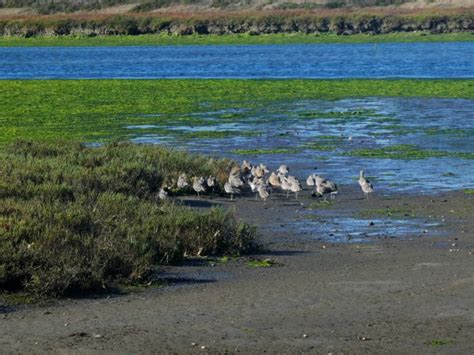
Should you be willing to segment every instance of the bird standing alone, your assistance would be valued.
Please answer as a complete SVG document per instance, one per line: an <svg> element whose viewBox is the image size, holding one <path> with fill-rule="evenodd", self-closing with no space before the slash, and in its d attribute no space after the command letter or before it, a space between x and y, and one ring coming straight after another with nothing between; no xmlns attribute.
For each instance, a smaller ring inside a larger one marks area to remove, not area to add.
<svg viewBox="0 0 474 355"><path fill-rule="evenodd" d="M364 171L362 169L360 172L359 180L359 184L361 188L367 199L369 198L369 194L374 192L374 190L373 186L370 182L364 175Z"/></svg>

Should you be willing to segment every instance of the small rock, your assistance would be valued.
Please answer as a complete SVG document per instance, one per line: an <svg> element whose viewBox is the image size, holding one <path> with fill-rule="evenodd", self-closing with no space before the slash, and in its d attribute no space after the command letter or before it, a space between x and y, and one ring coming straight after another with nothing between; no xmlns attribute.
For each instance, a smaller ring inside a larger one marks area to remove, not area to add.
<svg viewBox="0 0 474 355"><path fill-rule="evenodd" d="M204 350L206 349L206 346L202 345L204 346L201 346L201 349Z"/></svg>
<svg viewBox="0 0 474 355"><path fill-rule="evenodd" d="M303 338L307 338L309 336L307 334L303 334Z"/></svg>
<svg viewBox="0 0 474 355"><path fill-rule="evenodd" d="M93 337L96 338L101 338L104 337L100 334L94 334Z"/></svg>
<svg viewBox="0 0 474 355"><path fill-rule="evenodd" d="M369 224L369 226L374 226L375 225L374 222L371 221Z"/></svg>
<svg viewBox="0 0 474 355"><path fill-rule="evenodd" d="M452 243L452 244L450 245L454 247L458 245L456 243Z"/></svg>
<svg viewBox="0 0 474 355"><path fill-rule="evenodd" d="M193 347L197 345L197 344L193 342L192 344L191 342L191 346L193 346Z"/></svg>

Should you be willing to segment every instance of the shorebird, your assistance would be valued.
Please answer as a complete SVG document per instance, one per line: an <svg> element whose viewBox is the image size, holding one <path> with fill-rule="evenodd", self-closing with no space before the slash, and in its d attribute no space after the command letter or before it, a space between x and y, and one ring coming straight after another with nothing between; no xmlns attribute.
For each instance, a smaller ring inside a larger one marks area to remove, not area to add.
<svg viewBox="0 0 474 355"><path fill-rule="evenodd" d="M289 172L289 170L287 165L280 165L280 167L276 170L278 171L276 171L278 175L282 175L284 176L288 174Z"/></svg>
<svg viewBox="0 0 474 355"><path fill-rule="evenodd" d="M165 189L166 188L162 187L159 192L158 194L158 198L161 200L167 200L169 198L168 193Z"/></svg>
<svg viewBox="0 0 474 355"><path fill-rule="evenodd" d="M205 192L206 190L205 183L205 179L202 177L194 177L193 180L193 186L192 186L195 192L196 192L199 198L200 191L201 192Z"/></svg>
<svg viewBox="0 0 474 355"><path fill-rule="evenodd" d="M323 197L325 201L326 199L325 195L330 193L331 199L334 199L336 194L338 193L337 185L332 181L325 179L318 175L315 176L316 193Z"/></svg>
<svg viewBox="0 0 474 355"><path fill-rule="evenodd" d="M261 170L262 169L264 173L264 174L268 174L269 172L268 167L265 165L261 163L259 166Z"/></svg>
<svg viewBox="0 0 474 355"><path fill-rule="evenodd" d="M211 188L212 188L212 193L214 193L214 191L216 184L216 178L214 176L210 176L208 177L206 182L208 187Z"/></svg>
<svg viewBox="0 0 474 355"><path fill-rule="evenodd" d="M260 178L254 177L250 179L249 178L248 183L252 192L255 193L256 193L255 199L259 198L258 197L258 190L259 186L263 184L263 178Z"/></svg>
<svg viewBox="0 0 474 355"><path fill-rule="evenodd" d="M306 180L306 182L307 186L312 187L312 186L316 186L316 183L315 174L311 174L311 176L310 174Z"/></svg>
<svg viewBox="0 0 474 355"><path fill-rule="evenodd" d="M241 167L240 169L242 174L247 174L251 171L252 167L252 166L249 161L245 160L244 160L241 165Z"/></svg>
<svg viewBox="0 0 474 355"><path fill-rule="evenodd" d="M276 173L274 172L273 171L269 177L268 181L272 188L279 188L281 187L281 183L280 179Z"/></svg>
<svg viewBox="0 0 474 355"><path fill-rule="evenodd" d="M298 194L302 189L300 182L294 177L289 175L288 180L290 184L290 190L295 193L295 199L297 199Z"/></svg>
<svg viewBox="0 0 474 355"><path fill-rule="evenodd" d="M267 201L266 200L269 196L269 192L267 190L267 185L262 183L262 184L259 185L257 189L258 193L258 194L263 201Z"/></svg>
<svg viewBox="0 0 474 355"><path fill-rule="evenodd" d="M252 167L251 172L251 173L254 177L261 178L265 175L265 166L262 167L262 163L261 165Z"/></svg>
<svg viewBox="0 0 474 355"><path fill-rule="evenodd" d="M180 190L188 186L187 177L185 173L183 173L178 177L177 186L179 190Z"/></svg>
<svg viewBox="0 0 474 355"><path fill-rule="evenodd" d="M244 183L241 178L240 171L240 170L237 166L237 169L233 168L230 173L228 178L228 182L232 185L230 186L237 187L237 188L243 185Z"/></svg>
<svg viewBox="0 0 474 355"><path fill-rule="evenodd" d="M289 197L289 193L291 189L291 184L285 176L282 176L281 179L281 186L282 190L287 192L287 193L286 197L288 198Z"/></svg>
<svg viewBox="0 0 474 355"><path fill-rule="evenodd" d="M233 200L233 195L236 194L240 194L240 189L239 189L231 184L230 182L226 182L224 185L224 189L226 193L231 194L231 200Z"/></svg>
<svg viewBox="0 0 474 355"><path fill-rule="evenodd" d="M369 194L374 192L374 190L373 186L367 178L365 178L363 169L360 171L359 184L360 186L367 199L369 198Z"/></svg>

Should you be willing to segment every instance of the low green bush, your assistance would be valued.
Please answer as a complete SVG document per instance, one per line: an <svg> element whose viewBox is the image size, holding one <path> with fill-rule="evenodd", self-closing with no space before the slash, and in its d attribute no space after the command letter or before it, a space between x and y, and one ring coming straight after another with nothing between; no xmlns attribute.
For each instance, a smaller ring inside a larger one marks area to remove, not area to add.
<svg viewBox="0 0 474 355"><path fill-rule="evenodd" d="M235 255L256 250L255 229L245 224L238 223L229 212L216 208L201 212L170 202L162 202L155 196L163 184L172 182L180 171L192 175L220 175L229 163L169 150L156 146L144 146L122 143L116 143L94 148L72 143L38 143L18 141L4 149L0 156L0 291L23 291L38 297L55 297L107 290L117 282L130 283L145 281L157 265L180 262L185 255Z"/></svg>

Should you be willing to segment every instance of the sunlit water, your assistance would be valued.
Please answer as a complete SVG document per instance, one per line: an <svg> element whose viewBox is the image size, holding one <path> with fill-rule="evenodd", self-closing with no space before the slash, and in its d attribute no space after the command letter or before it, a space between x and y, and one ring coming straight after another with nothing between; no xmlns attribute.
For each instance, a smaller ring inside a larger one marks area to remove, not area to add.
<svg viewBox="0 0 474 355"><path fill-rule="evenodd" d="M320 218L316 220L290 221L283 224L284 228L291 231L301 237L314 240L338 243L361 243L373 241L377 239L400 238L417 238L429 233L429 235L440 235L440 224L438 223L421 219L404 219L382 218L366 219L343 216L335 216L332 211L313 211L314 214ZM265 225L262 227L277 231L282 229L281 225L277 229L272 225Z"/></svg>
<svg viewBox="0 0 474 355"><path fill-rule="evenodd" d="M436 43L339 44L246 45L172 46L83 47L60 47L0 48L0 79L32 79L137 78L474 78L474 42Z"/></svg>
<svg viewBox="0 0 474 355"><path fill-rule="evenodd" d="M474 187L474 160L450 157L440 157L410 160L395 159L363 158L346 155L352 151L363 148L378 148L401 144L414 144L421 150L474 153L474 100L447 99L391 98L368 98L332 101L303 101L280 103L271 107L215 112L195 113L196 117L202 119L203 125L189 126L155 126L170 129L170 134L143 134L141 126L130 126L132 141L140 143L159 143L219 157L226 156L237 160L248 159L255 163L264 162L274 169L283 163L288 164L295 175L302 179L315 172L334 180L341 184L357 184L358 173L363 168L371 178L378 191L428 193ZM198 138L183 140L179 134L191 131L236 131L235 136L223 138ZM236 149L272 149L277 148L293 148L297 150L282 154L235 154ZM328 152L304 148L307 144L327 142L327 135L335 138L328 143L334 145ZM362 112L354 117L324 117L326 112L334 113L355 112ZM258 133L258 136L245 136L248 132ZM233 114L232 119L225 118L229 113ZM304 117L312 114L316 116Z"/></svg>

